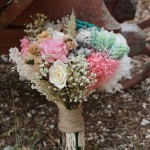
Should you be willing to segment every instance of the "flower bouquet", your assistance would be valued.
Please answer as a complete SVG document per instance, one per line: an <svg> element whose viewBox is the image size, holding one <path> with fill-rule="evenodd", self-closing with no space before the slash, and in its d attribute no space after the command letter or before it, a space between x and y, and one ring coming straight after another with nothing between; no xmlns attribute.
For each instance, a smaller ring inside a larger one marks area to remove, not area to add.
<svg viewBox="0 0 150 150"><path fill-rule="evenodd" d="M121 84L118 83L120 79L130 77L130 59L127 55L129 51L129 48L125 39L122 35L107 31L92 24L80 20L76 20L75 14L73 12L71 15L63 18L55 23L47 21L47 17L41 14L37 14L33 23L27 24L25 31L28 34L21 40L21 49L19 52L18 48L11 48L9 51L11 60L16 63L16 68L20 76L31 82L31 88L39 91L43 95L45 95L47 100L55 102L59 109L59 120L58 127L63 136L61 144L62 149L72 150L76 150L77 147L84 149L85 144L84 137L84 120L82 114L82 103L87 100L88 96L97 89L109 92L114 92L121 89Z"/></svg>

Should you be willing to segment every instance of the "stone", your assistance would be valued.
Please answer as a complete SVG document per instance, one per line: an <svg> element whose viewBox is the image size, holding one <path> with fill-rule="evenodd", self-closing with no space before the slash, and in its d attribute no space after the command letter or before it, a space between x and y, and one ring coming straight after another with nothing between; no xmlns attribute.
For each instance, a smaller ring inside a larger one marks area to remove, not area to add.
<svg viewBox="0 0 150 150"><path fill-rule="evenodd" d="M150 124L150 121L149 121L145 119L143 119L141 123L142 126L145 126Z"/></svg>
<svg viewBox="0 0 150 150"><path fill-rule="evenodd" d="M98 121L99 126L101 123L102 125L102 121Z"/></svg>
<svg viewBox="0 0 150 150"><path fill-rule="evenodd" d="M52 129L54 128L54 125L52 125L48 126Z"/></svg>
<svg viewBox="0 0 150 150"><path fill-rule="evenodd" d="M93 140L93 137L90 137L86 140L90 141Z"/></svg>
<svg viewBox="0 0 150 150"><path fill-rule="evenodd" d="M144 32L142 30L139 26L135 24L134 24L125 23L121 24L121 33L126 39L129 46L131 50L130 51L129 56L133 56L137 55L141 53L143 49L145 49L146 44Z"/></svg>
<svg viewBox="0 0 150 150"><path fill-rule="evenodd" d="M137 3L136 0L117 0L119 1L113 0L104 0L108 9L116 20L120 23L125 22L123 21L134 19L135 16Z"/></svg>
<svg viewBox="0 0 150 150"><path fill-rule="evenodd" d="M111 104L110 104L106 106L108 107L106 108L111 108Z"/></svg>
<svg viewBox="0 0 150 150"><path fill-rule="evenodd" d="M26 114L28 118L31 118L32 116L33 115L29 112Z"/></svg>
<svg viewBox="0 0 150 150"><path fill-rule="evenodd" d="M142 106L145 110L147 105L146 103L143 103Z"/></svg>
<svg viewBox="0 0 150 150"><path fill-rule="evenodd" d="M103 143L105 142L105 139L103 139L99 140Z"/></svg>
<svg viewBox="0 0 150 150"><path fill-rule="evenodd" d="M4 150L13 150L15 149L11 146L8 146L3 149Z"/></svg>

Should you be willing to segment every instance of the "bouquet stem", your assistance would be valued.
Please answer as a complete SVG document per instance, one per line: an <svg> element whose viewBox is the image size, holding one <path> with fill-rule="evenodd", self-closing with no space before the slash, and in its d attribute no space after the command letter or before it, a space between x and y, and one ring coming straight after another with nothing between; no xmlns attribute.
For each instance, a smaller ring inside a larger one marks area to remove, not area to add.
<svg viewBox="0 0 150 150"><path fill-rule="evenodd" d="M79 142L78 144L79 138L79 132L71 133L64 133L62 132L61 138L60 142L61 148L60 150L84 150L84 147L79 146Z"/></svg>
<svg viewBox="0 0 150 150"><path fill-rule="evenodd" d="M81 106L76 109L70 110L67 109L62 107L58 107L59 109L59 120L58 127L59 129L62 133L61 141L60 142L61 150L84 150L85 143L84 134L84 119L82 115L82 108Z"/></svg>
<svg viewBox="0 0 150 150"><path fill-rule="evenodd" d="M78 138L79 132L75 132L74 135L75 133L76 141L76 150L83 150L83 147L79 147L78 144Z"/></svg>

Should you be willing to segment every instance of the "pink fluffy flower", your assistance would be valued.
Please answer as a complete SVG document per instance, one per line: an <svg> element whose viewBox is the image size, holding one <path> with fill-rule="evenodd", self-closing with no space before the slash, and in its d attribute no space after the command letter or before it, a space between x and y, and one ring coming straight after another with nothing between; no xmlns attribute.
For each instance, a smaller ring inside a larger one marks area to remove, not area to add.
<svg viewBox="0 0 150 150"><path fill-rule="evenodd" d="M59 59L63 62L66 63L68 59L67 60L67 56L68 52L66 48L66 44L62 42L64 41L61 39L45 39L39 46L41 49L41 54L42 58L50 63L52 63L57 60Z"/></svg>
<svg viewBox="0 0 150 150"><path fill-rule="evenodd" d="M22 54L26 54L28 51L30 44L30 42L26 36L24 37L22 38L24 39L20 39L21 45L20 43L21 51Z"/></svg>
<svg viewBox="0 0 150 150"><path fill-rule="evenodd" d="M109 80L110 77L113 76L119 65L119 61L113 59L109 57L108 57L106 53L92 53L87 59L88 65L90 69L90 72L94 72L96 75L96 80L97 80L95 84L91 87L90 88L90 89L94 89L98 88L108 80Z"/></svg>

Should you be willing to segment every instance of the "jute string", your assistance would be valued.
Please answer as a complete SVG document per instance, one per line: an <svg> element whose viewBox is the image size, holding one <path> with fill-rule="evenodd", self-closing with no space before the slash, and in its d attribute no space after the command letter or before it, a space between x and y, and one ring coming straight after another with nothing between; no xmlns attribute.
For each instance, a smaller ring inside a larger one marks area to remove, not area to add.
<svg viewBox="0 0 150 150"><path fill-rule="evenodd" d="M73 133L78 132L79 132L78 139L78 146L80 147L84 147L85 143L84 136L84 119L82 115L82 107L78 107L77 109L71 110L66 109L63 107L59 107L59 120L58 127L60 131L66 133L67 137L66 135L66 143L68 142L68 143L67 145L70 147L70 146L68 144L70 143L72 142L69 142L71 137L72 137L72 140L73 144L75 134ZM71 147L73 147L74 143L73 145Z"/></svg>

